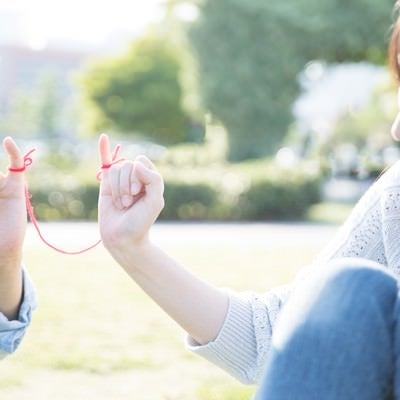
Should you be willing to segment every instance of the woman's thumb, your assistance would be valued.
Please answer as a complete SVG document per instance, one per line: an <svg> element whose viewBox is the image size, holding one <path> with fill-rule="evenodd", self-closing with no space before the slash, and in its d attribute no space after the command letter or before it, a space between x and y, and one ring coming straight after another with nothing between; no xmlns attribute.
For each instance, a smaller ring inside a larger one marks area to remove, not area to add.
<svg viewBox="0 0 400 400"><path fill-rule="evenodd" d="M156 171L152 170L148 168L140 161L135 161L135 173L138 179L145 187L146 193L150 195L156 195L161 196L163 195L164 187L163 180L160 174Z"/></svg>
<svg viewBox="0 0 400 400"><path fill-rule="evenodd" d="M153 183L156 177L155 178L156 173L155 173L146 167L142 162L136 160L135 165L135 173L138 178L142 184L147 185L149 185Z"/></svg>

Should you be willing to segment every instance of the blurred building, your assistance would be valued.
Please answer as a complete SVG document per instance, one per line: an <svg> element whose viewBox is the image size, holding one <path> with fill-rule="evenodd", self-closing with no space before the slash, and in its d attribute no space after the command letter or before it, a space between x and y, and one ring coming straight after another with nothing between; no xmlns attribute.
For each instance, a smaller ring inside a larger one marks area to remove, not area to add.
<svg viewBox="0 0 400 400"><path fill-rule="evenodd" d="M84 53L61 50L45 49L39 51L35 51L29 48L15 45L4 45L0 47L0 116L7 114L13 97L19 92L29 93L34 91L42 78L47 74L51 74L55 79L57 83L57 90L61 103L71 96L73 91L73 75L83 66L89 55Z"/></svg>
<svg viewBox="0 0 400 400"><path fill-rule="evenodd" d="M18 12L11 10L0 10L0 27L1 25L0 34L0 45L12 43L17 44L22 44L25 40L26 36L24 26L24 22L21 16Z"/></svg>

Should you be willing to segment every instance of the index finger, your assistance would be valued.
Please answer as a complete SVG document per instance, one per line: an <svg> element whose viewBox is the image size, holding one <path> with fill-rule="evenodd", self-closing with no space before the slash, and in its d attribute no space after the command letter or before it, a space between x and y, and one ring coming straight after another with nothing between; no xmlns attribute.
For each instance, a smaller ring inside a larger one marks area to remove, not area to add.
<svg viewBox="0 0 400 400"><path fill-rule="evenodd" d="M19 148L15 142L11 137L7 136L3 141L3 146L8 155L9 161L9 168L18 169L23 168L24 166L24 162L23 157Z"/></svg>
<svg viewBox="0 0 400 400"><path fill-rule="evenodd" d="M102 167L111 165L112 160L112 156L110 150L110 145L108 135L104 134L101 134L99 138L98 145L99 156L101 164Z"/></svg>

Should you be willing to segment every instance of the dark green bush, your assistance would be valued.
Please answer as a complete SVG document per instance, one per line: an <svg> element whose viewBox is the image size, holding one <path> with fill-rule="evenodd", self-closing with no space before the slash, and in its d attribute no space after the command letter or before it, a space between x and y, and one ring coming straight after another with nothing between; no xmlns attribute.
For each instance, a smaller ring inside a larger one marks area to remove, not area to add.
<svg viewBox="0 0 400 400"><path fill-rule="evenodd" d="M262 173L260 167L247 171L246 178L235 175L237 180L243 179L243 189L239 192L228 192L229 188L217 179L212 183L198 179L185 180L178 177L174 179L166 179L164 196L165 200L165 207L160 216L162 220L267 220L298 219L303 217L310 206L320 201L319 193L320 181L318 177L299 171L287 171L274 167L266 167ZM31 189L32 201L38 219L47 221L56 220L97 220L98 184L79 186L67 190L62 187L62 182L58 182ZM225 179L223 174L219 180Z"/></svg>
<svg viewBox="0 0 400 400"><path fill-rule="evenodd" d="M58 220L93 220L97 219L98 184L87 186L81 186L72 190L66 191L62 189L57 185L49 187L33 189L30 190L31 196L31 201L35 211L36 217L41 220L49 221Z"/></svg>
<svg viewBox="0 0 400 400"><path fill-rule="evenodd" d="M318 179L301 176L292 177L288 174L285 176L271 178L267 176L253 181L247 191L240 196L238 203L239 219L252 220L269 220L298 219L304 216L309 207L320 200L320 185Z"/></svg>
<svg viewBox="0 0 400 400"><path fill-rule="evenodd" d="M182 219L184 220L189 219L193 220L200 219L213 219L213 211L216 207L218 202L218 193L213 187L205 183L195 183L173 182L166 182L164 194L165 202L165 206L160 216L161 219L169 219L167 220Z"/></svg>

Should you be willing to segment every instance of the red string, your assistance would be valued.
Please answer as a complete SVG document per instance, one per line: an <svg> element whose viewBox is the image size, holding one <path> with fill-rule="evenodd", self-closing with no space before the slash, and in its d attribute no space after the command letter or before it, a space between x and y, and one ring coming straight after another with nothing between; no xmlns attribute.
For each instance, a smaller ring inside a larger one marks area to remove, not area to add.
<svg viewBox="0 0 400 400"><path fill-rule="evenodd" d="M31 156L30 158L30 154L34 152L37 149L31 149L24 157L23 162L23 166L19 168L8 167L10 168L7 169L11 172L24 172L28 166L30 166L32 163L33 162Z"/></svg>
<svg viewBox="0 0 400 400"><path fill-rule="evenodd" d="M47 240L43 235L40 228L36 217L34 212L34 208L31 202L31 194L30 194L27 186L25 186L25 193L26 207L29 218L31 222L35 228L40 238L46 245L55 250L63 254L70 255L76 255L81 254L94 248L101 243L101 239L89 246L80 250L74 251L67 251L60 248L54 245ZM102 170L108 169L114 164L119 162L124 159L117 159L121 146L117 145L114 150L112 157L112 162L109 164L102 164L101 169L97 174L97 178L100 182L101 178ZM19 168L14 168L10 167L7 169L11 172L24 172L29 165L33 162L29 155L36 150L32 148L24 157L24 163L23 167Z"/></svg>
<svg viewBox="0 0 400 400"><path fill-rule="evenodd" d="M101 167L101 170L97 173L96 177L98 181L101 181L102 175L104 170L111 168L111 166L119 162L124 160L124 158L121 158L117 159L118 156L121 148L121 144L117 144L114 150L112 155L112 159L111 163L107 164L103 164Z"/></svg>
<svg viewBox="0 0 400 400"><path fill-rule="evenodd" d="M46 245L55 250L63 254L72 255L76 255L81 254L92 249L101 243L101 238L95 243L83 249L75 251L67 251L60 248L50 243L43 235L38 224L30 198L32 197L29 192L27 187L25 187L25 191L26 205L27 210L30 220L35 228L40 238Z"/></svg>

